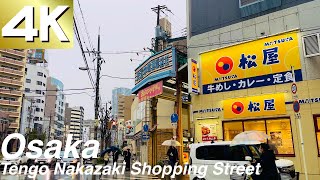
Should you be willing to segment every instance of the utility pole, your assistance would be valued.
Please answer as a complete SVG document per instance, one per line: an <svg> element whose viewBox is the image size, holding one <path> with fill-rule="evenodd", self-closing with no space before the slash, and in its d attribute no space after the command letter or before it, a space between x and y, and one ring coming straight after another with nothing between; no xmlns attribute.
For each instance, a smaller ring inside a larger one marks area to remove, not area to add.
<svg viewBox="0 0 320 180"><path fill-rule="evenodd" d="M96 80L95 91L96 89L95 96L95 119L94 134L94 139L97 140L98 128L98 124L96 122L98 121L99 115L99 95L100 79L101 61L100 48L100 33L98 36L98 48L96 54L97 52L97 67Z"/></svg>
<svg viewBox="0 0 320 180"><path fill-rule="evenodd" d="M157 13L157 28L160 24L160 12L165 9L168 9L167 6L163 5L164 6L157 5L159 6L151 8L153 11ZM154 49L157 53L159 50L159 38L157 37L155 37L155 45Z"/></svg>
<svg viewBox="0 0 320 180"><path fill-rule="evenodd" d="M51 131L51 125L52 117L52 113L50 113L49 122L48 136L48 143L50 141Z"/></svg>
<svg viewBox="0 0 320 180"><path fill-rule="evenodd" d="M28 109L28 122L27 131L25 135L26 135L26 140L28 145L30 137L29 137L30 135L30 131L31 133L30 128L31 130L30 125L33 118L32 115L33 111L33 107L37 107L32 104L34 104L34 100L32 99L30 99L30 103L31 103ZM24 96L23 98L25 98Z"/></svg>
<svg viewBox="0 0 320 180"><path fill-rule="evenodd" d="M28 120L28 135L30 132L30 124L32 119L33 107L37 107L35 106L33 106L34 101L32 98L30 101L31 103L29 111Z"/></svg>
<svg viewBox="0 0 320 180"><path fill-rule="evenodd" d="M99 101L100 95L99 91L100 85L100 75L102 60L100 48L100 29L99 27L98 41L98 45L97 51L93 50L94 51L84 51L84 53L92 53L96 55L97 67L96 79L95 88L95 105L94 103L95 115L94 132L94 140L97 140L98 138L98 133L99 115ZM94 158L92 164L96 165L97 160L95 159ZM92 180L95 180L95 176L94 177L93 175ZM90 70L89 68L88 70Z"/></svg>
<svg viewBox="0 0 320 180"><path fill-rule="evenodd" d="M96 75L95 92L95 102L94 106L95 112L95 116L94 133L94 139L97 140L98 130L98 126L99 120L98 122L99 116L99 99L100 95L99 91L100 83L100 76L102 60L100 48L100 27L99 29L98 40L97 51L94 50L90 51L84 51L84 53L92 53L96 55L97 56L96 61L97 59L97 71ZM86 69L89 70L91 69Z"/></svg>
<svg viewBox="0 0 320 180"><path fill-rule="evenodd" d="M176 68L176 110L178 117L177 127L176 131L177 136L176 139L181 145L178 149L179 164L183 164L183 137L182 118L182 92L181 94L182 88L182 84L179 72L179 62L177 58L175 59L177 59L175 70Z"/></svg>
<svg viewBox="0 0 320 180"><path fill-rule="evenodd" d="M150 100L151 102L150 101L151 118L152 116L151 125L151 126L156 128L154 130L151 134L152 144L152 164L154 167L157 163L157 136L156 138L157 130L157 107L158 99L155 97L154 97ZM160 13L163 9L167 9L167 7L165 5L161 6L159 5L156 7L151 8L152 11L156 12L157 16L157 28L160 24ZM156 35L155 40L155 42L154 51L157 52L160 50L159 47L159 39Z"/></svg>

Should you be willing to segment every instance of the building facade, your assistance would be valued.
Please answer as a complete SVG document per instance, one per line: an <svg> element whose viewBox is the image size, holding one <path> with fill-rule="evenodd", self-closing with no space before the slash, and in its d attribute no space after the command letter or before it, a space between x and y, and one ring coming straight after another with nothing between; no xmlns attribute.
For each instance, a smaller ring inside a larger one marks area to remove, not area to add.
<svg viewBox="0 0 320 180"><path fill-rule="evenodd" d="M133 101L135 97L135 95L126 95L118 94L118 112L118 119L124 119L124 121L130 120L131 114L131 106Z"/></svg>
<svg viewBox="0 0 320 180"><path fill-rule="evenodd" d="M47 61L44 56L45 52L44 50L40 49L30 49L32 50L28 50L28 55L26 67L25 86L25 98L31 101L33 101L33 105L35 106L35 110L32 114L33 117L32 120L37 127L41 129L44 124L44 112L46 101L46 94L47 86L46 88L47 80L48 76L49 78L49 72L47 67L48 65Z"/></svg>
<svg viewBox="0 0 320 180"><path fill-rule="evenodd" d="M84 142L89 141L87 140L92 140L94 137L94 121L92 120L84 120L83 123L83 138L82 138Z"/></svg>
<svg viewBox="0 0 320 180"><path fill-rule="evenodd" d="M319 16L320 0L300 0L294 1L284 0L262 1L234 1L202 1L188 0L188 34L189 82L190 86L189 92L196 92L192 97L193 126L194 130L193 135L196 142L205 142L213 139L224 140L232 140L234 136L244 131L255 130L264 132L270 136L269 141L273 146L277 157L292 160L296 169L300 174L300 178L319 179L320 175L320 152L319 109L320 76L319 69L320 57L319 40L320 24L317 20ZM229 11L221 11L226 8Z"/></svg>
<svg viewBox="0 0 320 180"><path fill-rule="evenodd" d="M68 121L68 134L74 135L73 136L73 142L78 140L82 140L83 138L83 133L84 113L84 109L82 106L78 106L76 107L66 107L66 121Z"/></svg>
<svg viewBox="0 0 320 180"><path fill-rule="evenodd" d="M125 88L116 88L112 90L112 108L111 113L115 120L116 119L118 112L118 95L127 95L125 96L131 95L131 89Z"/></svg>
<svg viewBox="0 0 320 180"><path fill-rule="evenodd" d="M55 138L53 139L58 139L62 140L64 136L65 127L64 129L65 111L66 99L63 93L64 86L62 82L59 80L53 77L49 77L46 84L47 88L45 107L44 114L45 118L44 123L44 128L48 135L49 140Z"/></svg>
<svg viewBox="0 0 320 180"><path fill-rule="evenodd" d="M25 135L29 132L31 132L34 128L34 123L32 114L34 113L34 108L32 108L32 104L30 100L26 99L23 99L22 107L21 110L20 125L19 129L20 128L19 132L24 135ZM29 129L30 131L27 130Z"/></svg>
<svg viewBox="0 0 320 180"><path fill-rule="evenodd" d="M20 116L22 101L23 84L25 74L25 70L26 54L25 50L15 49L1 49L0 52L0 121L0 126L3 127L0 133L1 133L2 137L0 140L0 143L6 135L12 133L19 131L19 126ZM13 145L10 144L9 150L12 150Z"/></svg>

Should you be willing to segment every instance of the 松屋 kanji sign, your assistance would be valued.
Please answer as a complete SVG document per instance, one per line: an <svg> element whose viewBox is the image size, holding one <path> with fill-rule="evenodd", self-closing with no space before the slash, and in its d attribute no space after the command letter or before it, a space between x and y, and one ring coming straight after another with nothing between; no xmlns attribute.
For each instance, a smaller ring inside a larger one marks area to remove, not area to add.
<svg viewBox="0 0 320 180"><path fill-rule="evenodd" d="M264 116L273 115L286 114L286 110L285 103L284 94L272 94L270 95L266 95L249 97L224 100L223 104L224 112L224 118L240 118L251 117Z"/></svg>
<svg viewBox="0 0 320 180"><path fill-rule="evenodd" d="M290 32L241 44L207 52L201 54L201 75L203 94L207 94L214 93L237 90L287 83L292 83L294 78L292 74L295 74L295 81L302 81L302 77L300 59L298 41L298 34L295 32ZM294 67L294 73L292 72L291 67Z"/></svg>

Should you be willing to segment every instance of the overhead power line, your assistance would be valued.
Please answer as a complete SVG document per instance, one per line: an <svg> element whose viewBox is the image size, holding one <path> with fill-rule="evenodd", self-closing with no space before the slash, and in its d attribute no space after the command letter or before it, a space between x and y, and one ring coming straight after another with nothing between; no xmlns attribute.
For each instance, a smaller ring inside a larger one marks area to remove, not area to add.
<svg viewBox="0 0 320 180"><path fill-rule="evenodd" d="M94 95L91 95L87 92L79 92L75 93L64 94L62 94L66 96L73 95L86 94L91 97L94 97ZM33 96L27 96L27 98L34 97L41 97L56 96L61 96L59 95L37 95Z"/></svg>
<svg viewBox="0 0 320 180"><path fill-rule="evenodd" d="M137 54L138 55L139 54L150 53L150 51L145 51L141 50L143 51L122 51L108 52L101 52L101 54Z"/></svg>
<svg viewBox="0 0 320 180"><path fill-rule="evenodd" d="M103 75L100 77L107 77L115 79L131 79L129 80L134 79L136 78L124 77L120 77L107 75Z"/></svg>
<svg viewBox="0 0 320 180"><path fill-rule="evenodd" d="M88 33L87 26L83 13L80 3L80 2L81 1L77 0L81 15L84 25L86 34L87 34L87 36L90 46L91 49L94 49L92 44L91 41L90 34Z"/></svg>
<svg viewBox="0 0 320 180"><path fill-rule="evenodd" d="M94 81L91 74L89 66L87 60L85 53L83 49L82 43L80 37L79 32L77 26L77 24L74 18L74 28L76 37L78 41L79 45L83 58L84 61L87 69L88 74L92 87L95 88Z"/></svg>

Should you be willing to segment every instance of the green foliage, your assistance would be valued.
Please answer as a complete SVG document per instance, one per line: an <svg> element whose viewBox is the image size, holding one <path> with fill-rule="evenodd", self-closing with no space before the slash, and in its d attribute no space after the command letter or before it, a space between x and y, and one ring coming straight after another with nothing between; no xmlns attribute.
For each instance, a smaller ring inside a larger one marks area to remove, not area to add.
<svg viewBox="0 0 320 180"><path fill-rule="evenodd" d="M46 134L45 133L41 133L35 130L34 130L27 135L28 137L29 142L33 140L38 139L42 141L44 141L46 138Z"/></svg>

